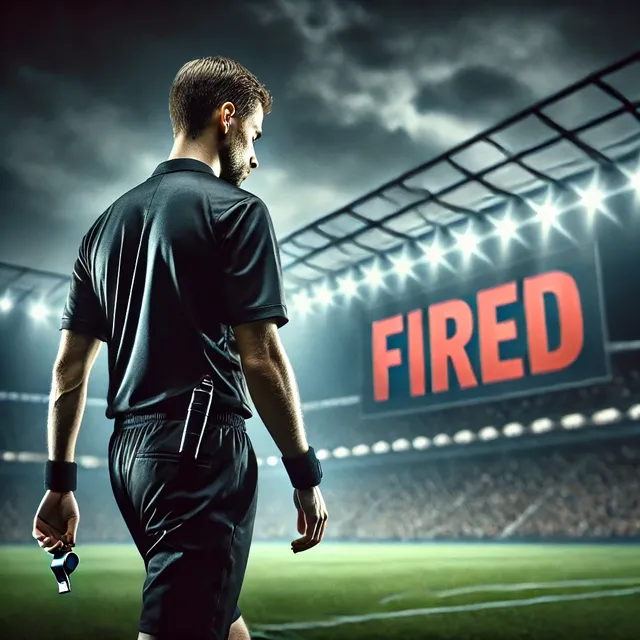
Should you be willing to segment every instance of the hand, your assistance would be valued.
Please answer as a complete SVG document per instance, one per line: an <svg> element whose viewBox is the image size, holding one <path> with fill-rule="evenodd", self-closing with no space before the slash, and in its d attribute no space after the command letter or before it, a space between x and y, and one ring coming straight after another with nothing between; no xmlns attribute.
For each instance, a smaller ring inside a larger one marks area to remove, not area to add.
<svg viewBox="0 0 640 640"><path fill-rule="evenodd" d="M326 526L328 515L325 503L319 487L317 486L310 489L300 490L298 489L294 490L294 504L298 510L297 531L304 536L292 542L292 552L297 553L307 550L317 545L322 540Z"/></svg>
<svg viewBox="0 0 640 640"><path fill-rule="evenodd" d="M68 551L76 544L76 535L80 516L77 502L72 492L59 493L47 490L40 504L34 520L32 536L38 541L39 546L47 552L52 554L60 550Z"/></svg>

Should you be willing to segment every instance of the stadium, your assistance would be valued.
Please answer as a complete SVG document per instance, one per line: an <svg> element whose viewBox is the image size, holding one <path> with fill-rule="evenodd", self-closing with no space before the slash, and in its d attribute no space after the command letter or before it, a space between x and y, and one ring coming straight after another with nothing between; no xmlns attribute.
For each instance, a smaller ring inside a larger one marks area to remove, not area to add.
<svg viewBox="0 0 640 640"><path fill-rule="evenodd" d="M291 490L277 450L257 417L248 426L260 463L260 497L251 558L240 606L255 639L463 639L585 638L630 639L640 637L640 299L637 284L640 267L640 52L576 83L280 241L291 318L281 334L298 379L308 435L324 464L323 490L330 516L324 542L312 551L293 557L288 543L297 536ZM135 634L143 569L111 493L105 459L111 426L104 416L107 382L106 353L102 353L90 381L86 412L78 443L80 525L77 549L81 560L70 595L60 598L45 555L31 539L32 518L42 494L42 465L46 458L45 429L52 369L59 338L57 325L68 288L68 276L3 263L0 267L0 537L1 638L126 638Z"/></svg>

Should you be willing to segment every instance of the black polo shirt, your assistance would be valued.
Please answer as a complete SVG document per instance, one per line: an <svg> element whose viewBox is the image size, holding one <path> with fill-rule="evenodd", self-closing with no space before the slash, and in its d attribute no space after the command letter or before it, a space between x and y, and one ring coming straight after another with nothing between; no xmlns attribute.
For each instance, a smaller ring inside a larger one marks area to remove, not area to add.
<svg viewBox="0 0 640 640"><path fill-rule="evenodd" d="M261 199L216 177L209 165L193 159L175 159L161 163L150 178L121 197L100 216L82 240L60 328L93 335L108 344L109 380L107 418L127 413L186 410L193 389L208 373L213 379L218 407L251 417L248 395L232 327L248 322L272 319L281 327L288 321L283 289L279 251L269 211Z"/></svg>

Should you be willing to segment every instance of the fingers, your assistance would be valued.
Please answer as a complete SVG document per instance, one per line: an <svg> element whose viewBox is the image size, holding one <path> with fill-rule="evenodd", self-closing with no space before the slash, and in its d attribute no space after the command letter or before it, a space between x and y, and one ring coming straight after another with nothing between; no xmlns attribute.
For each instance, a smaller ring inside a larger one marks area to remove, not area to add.
<svg viewBox="0 0 640 640"><path fill-rule="evenodd" d="M45 524L40 521L38 525L34 527L32 534L33 538L38 542L38 546L46 552L53 554L60 550L70 549L71 547L75 546L75 542L70 540L67 534L62 534L53 528Z"/></svg>
<svg viewBox="0 0 640 640"><path fill-rule="evenodd" d="M323 538L326 527L328 516L324 501L320 498L319 503L316 503L314 513L308 514L299 509L298 514L298 532L306 534L291 543L291 548L294 553L299 553L312 548L318 544ZM302 517L304 520L304 530L300 526L300 521Z"/></svg>

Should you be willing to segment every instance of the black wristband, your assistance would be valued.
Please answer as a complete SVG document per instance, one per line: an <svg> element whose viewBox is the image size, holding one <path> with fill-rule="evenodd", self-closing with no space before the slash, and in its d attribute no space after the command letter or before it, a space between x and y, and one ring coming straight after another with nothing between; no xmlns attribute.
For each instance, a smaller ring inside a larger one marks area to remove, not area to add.
<svg viewBox="0 0 640 640"><path fill-rule="evenodd" d="M47 460L45 467L45 489L61 493L66 492L75 491L77 487L77 464L74 462L64 462Z"/></svg>
<svg viewBox="0 0 640 640"><path fill-rule="evenodd" d="M322 470L320 462L316 456L314 449L311 446L306 453L296 458L282 458L282 461L291 481L293 487L297 489L308 489L319 485L323 476Z"/></svg>

